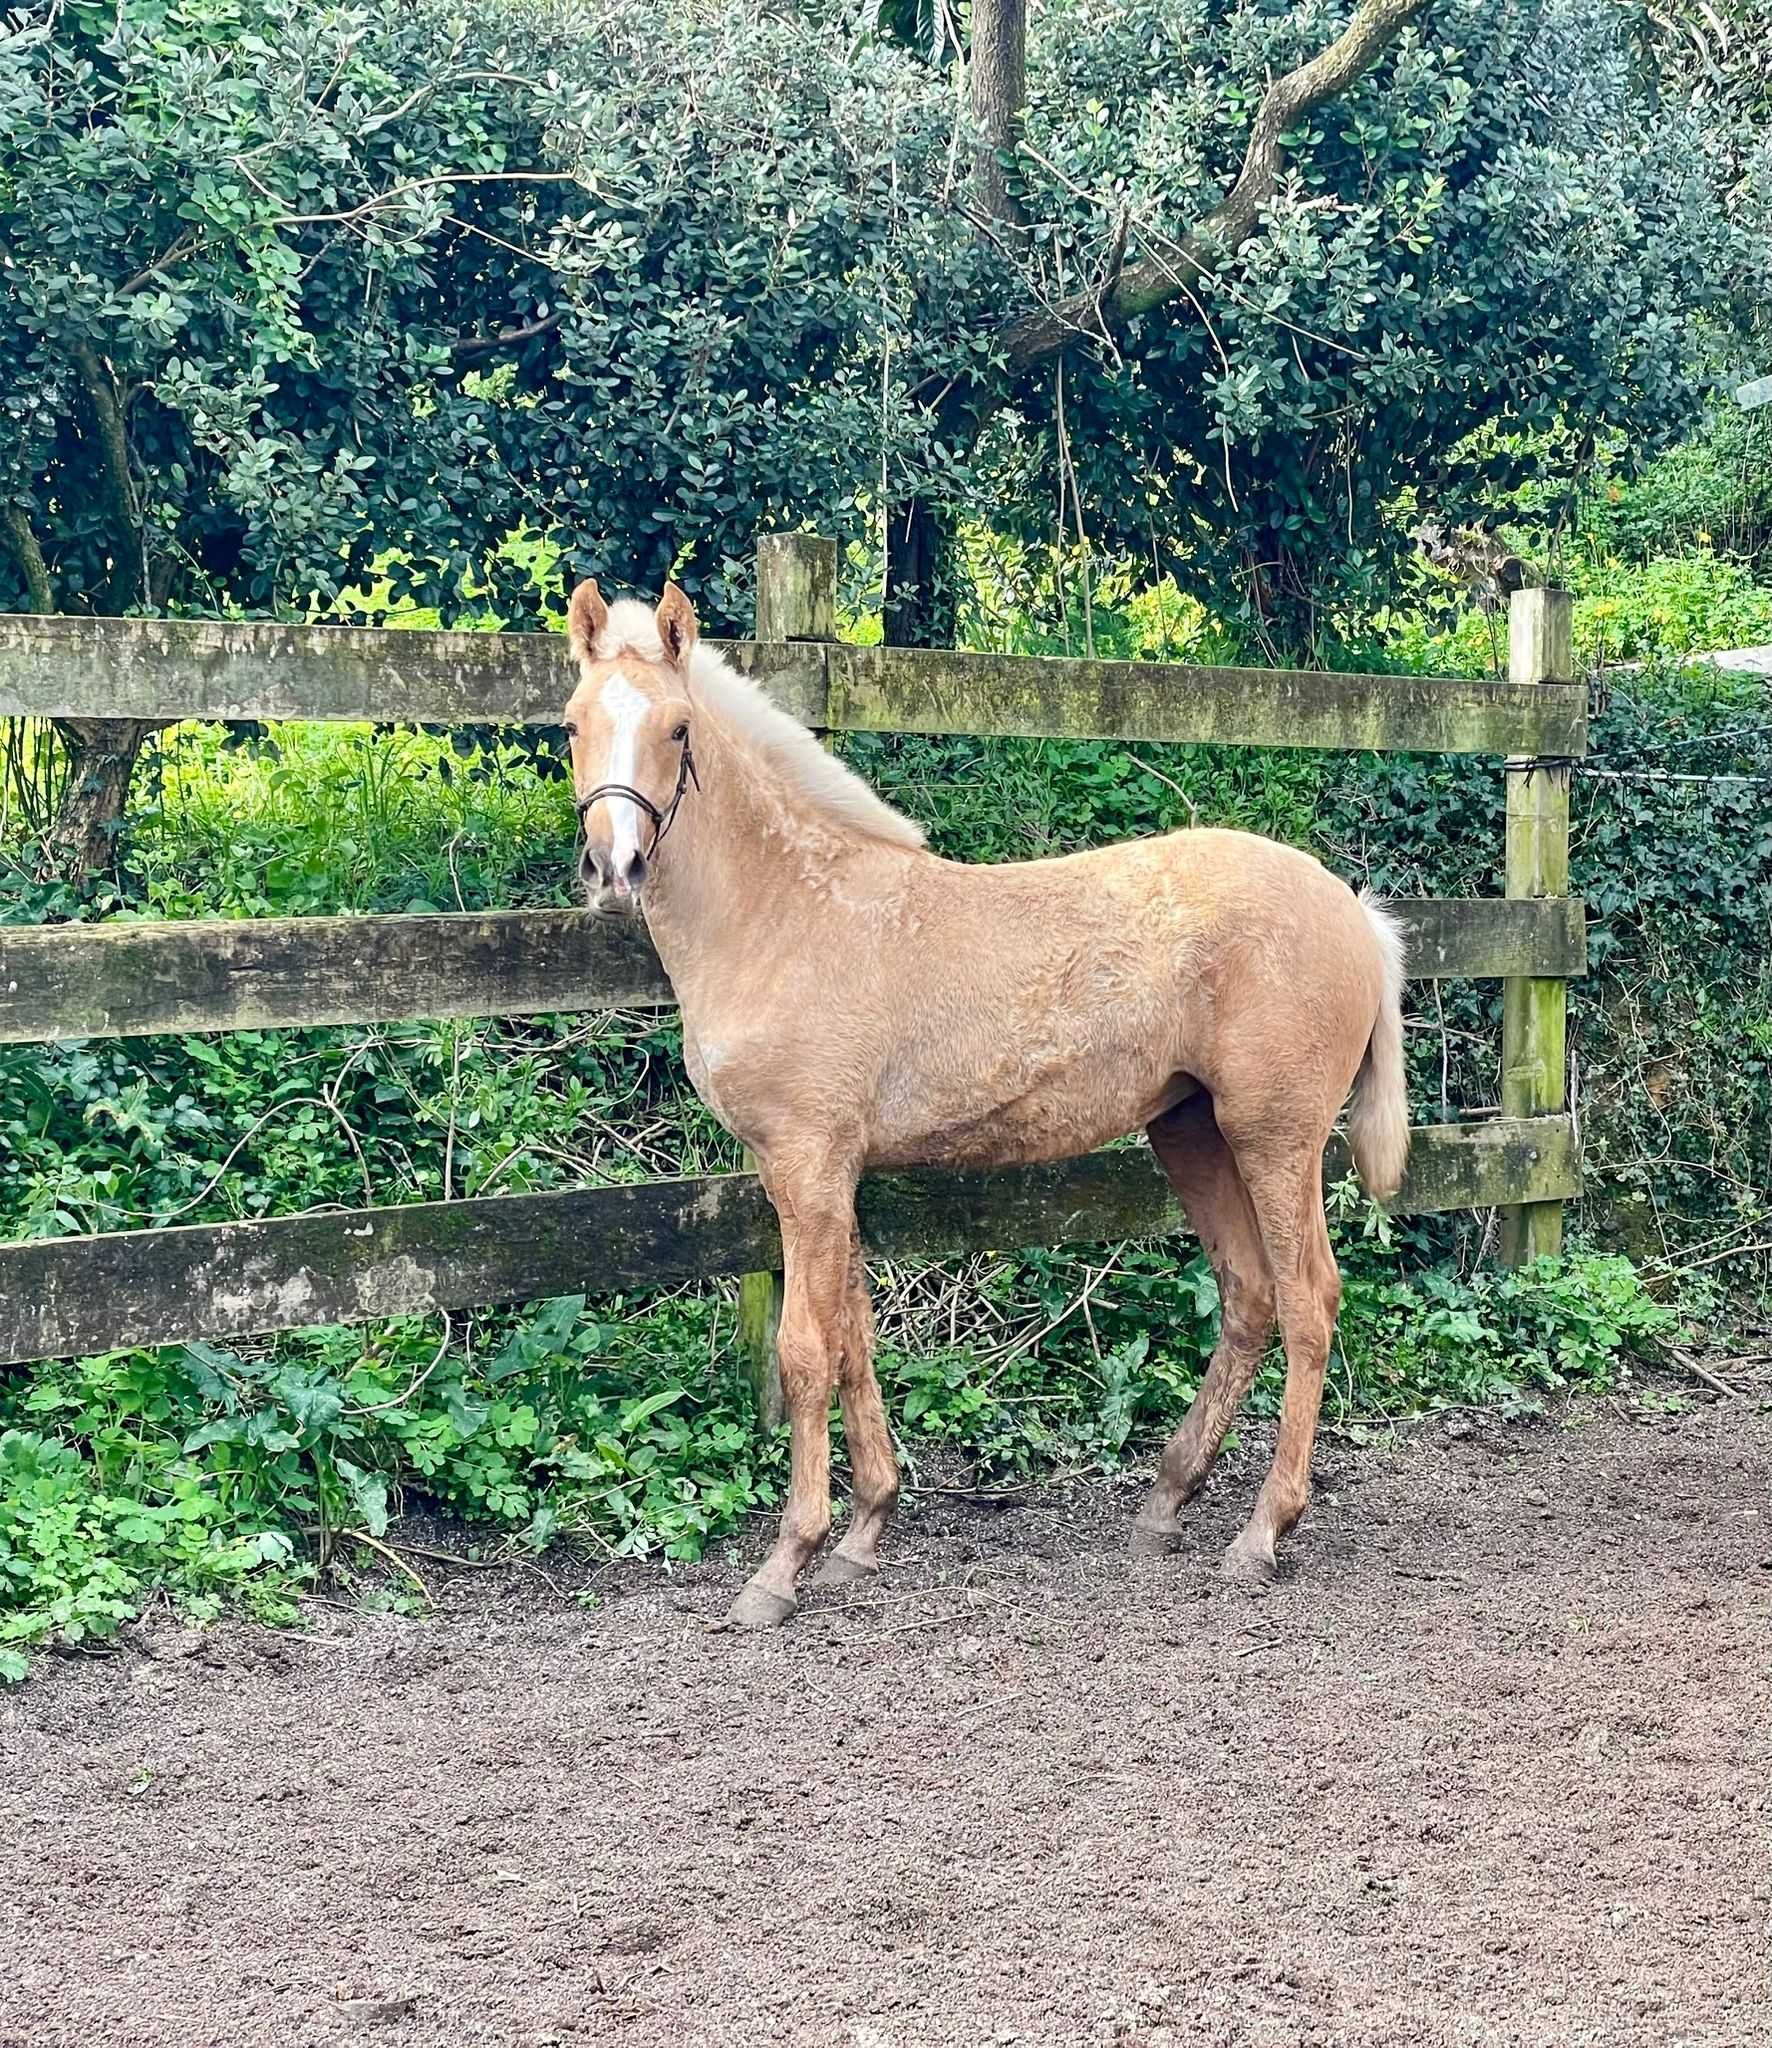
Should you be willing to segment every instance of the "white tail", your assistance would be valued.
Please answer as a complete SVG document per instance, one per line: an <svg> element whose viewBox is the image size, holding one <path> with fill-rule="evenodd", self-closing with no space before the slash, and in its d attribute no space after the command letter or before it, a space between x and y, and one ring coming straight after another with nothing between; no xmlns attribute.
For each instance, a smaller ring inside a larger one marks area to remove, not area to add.
<svg viewBox="0 0 1772 2048"><path fill-rule="evenodd" d="M1405 946L1399 925L1366 890L1359 898L1380 953L1383 966L1383 989L1379 1010L1354 1086L1349 1119L1350 1144L1361 1181L1370 1195L1381 1201L1392 1196L1400 1185L1410 1143L1401 1010L1402 987L1405 973Z"/></svg>

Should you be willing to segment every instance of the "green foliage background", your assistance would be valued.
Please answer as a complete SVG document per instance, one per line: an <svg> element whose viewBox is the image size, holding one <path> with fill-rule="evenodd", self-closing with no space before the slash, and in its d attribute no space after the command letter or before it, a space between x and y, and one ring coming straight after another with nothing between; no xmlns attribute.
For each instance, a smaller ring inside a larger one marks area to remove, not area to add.
<svg viewBox="0 0 1772 2048"><path fill-rule="evenodd" d="M1010 372L996 340L1004 322L1103 274L1123 230L1135 255L1183 234L1236 173L1265 80L1326 45L1346 18L1345 0L1050 0L1033 18L1021 244L981 235L968 209L964 95L913 27L829 0L743 11L700 0L418 0L398 8L267 0L38 0L0 23L1 606L30 597L29 544L55 607L301 613L351 590L532 620L546 601L510 536L545 535L562 570L655 589L673 568L715 626L746 618L753 534L802 521L858 544L857 568L877 578L886 506L913 493L1037 549L1083 530L1087 552L1146 565L1276 641L1322 640L1326 605L1380 601L1407 546L1393 497L1457 520L1541 467L1538 436L1558 436L1568 475L1611 433L1648 450L1689 427L1715 375L1742 357L1772 262L1764 145L1743 140L1743 111L1645 50L1636 11L1578 0L1434 0L1374 71L1297 133L1263 229L1211 281L1066 364L1067 440L1054 368ZM991 422L977 440L934 401L959 388ZM126 474L106 457L105 407L127 442Z"/></svg>

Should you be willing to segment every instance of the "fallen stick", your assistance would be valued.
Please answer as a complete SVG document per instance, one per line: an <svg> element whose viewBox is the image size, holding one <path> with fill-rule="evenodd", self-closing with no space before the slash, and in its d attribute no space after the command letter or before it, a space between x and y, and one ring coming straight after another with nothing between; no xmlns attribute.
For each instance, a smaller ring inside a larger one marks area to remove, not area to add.
<svg viewBox="0 0 1772 2048"><path fill-rule="evenodd" d="M1680 1347L1669 1344L1666 1348L1671 1357L1688 1373L1724 1397L1733 1400L1743 1399L1741 1390L1718 1376Z"/></svg>

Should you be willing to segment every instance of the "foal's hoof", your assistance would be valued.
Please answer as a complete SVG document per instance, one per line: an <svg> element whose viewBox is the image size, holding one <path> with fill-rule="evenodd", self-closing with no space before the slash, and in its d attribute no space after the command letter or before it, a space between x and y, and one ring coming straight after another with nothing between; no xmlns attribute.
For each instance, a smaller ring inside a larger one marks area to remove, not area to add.
<svg viewBox="0 0 1772 2048"><path fill-rule="evenodd" d="M1141 1517L1133 1522L1131 1534L1131 1549L1134 1556L1154 1558L1173 1556L1182 1548L1185 1532L1179 1524L1145 1520Z"/></svg>
<svg viewBox="0 0 1772 2048"><path fill-rule="evenodd" d="M748 1584L740 1592L727 1612L726 1623L733 1628L760 1629L779 1627L791 1619L797 1610L797 1601L757 1585Z"/></svg>
<svg viewBox="0 0 1772 2048"><path fill-rule="evenodd" d="M1273 1553L1245 1544L1240 1538L1226 1550L1221 1561L1220 1571L1224 1580L1252 1591L1263 1591L1273 1584L1277 1576L1277 1566Z"/></svg>
<svg viewBox="0 0 1772 2048"><path fill-rule="evenodd" d="M839 1549L830 1553L814 1576L812 1585L822 1588L834 1588L872 1580L878 1576L879 1565L860 1561L846 1555Z"/></svg>

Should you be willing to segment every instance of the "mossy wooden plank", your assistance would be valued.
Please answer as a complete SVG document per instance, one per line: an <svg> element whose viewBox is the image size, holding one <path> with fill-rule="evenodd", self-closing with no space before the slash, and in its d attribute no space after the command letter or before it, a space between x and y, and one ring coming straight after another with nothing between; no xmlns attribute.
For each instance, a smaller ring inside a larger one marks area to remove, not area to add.
<svg viewBox="0 0 1772 2048"><path fill-rule="evenodd" d="M1180 1227L1180 1213L1169 1184L1143 1144L1047 1165L962 1172L911 1171L868 1177L859 1190L857 1207L863 1242L872 1254L889 1257L940 1257L976 1250L1005 1250L1031 1245L1101 1242L1161 1235Z"/></svg>
<svg viewBox="0 0 1772 2048"><path fill-rule="evenodd" d="M809 724L845 728L1198 741L1267 746L1580 755L1585 749L1585 692L1577 685L1241 669L751 641L725 644L727 651L776 701ZM125 716L147 719L277 719L554 723L570 680L558 635L395 631L384 628L0 615L0 715Z"/></svg>
<svg viewBox="0 0 1772 2048"><path fill-rule="evenodd" d="M507 1015L673 1002L670 985L642 929L570 909L523 912L109 924L46 928L0 927L0 1042L389 1021L418 1017Z"/></svg>
<svg viewBox="0 0 1772 2048"><path fill-rule="evenodd" d="M1565 1115L1522 1119L1501 1118L1465 1125L1419 1126L1413 1131L1408 1165L1401 1189L1387 1207L1391 1214L1423 1214L1492 1207L1510 1200L1563 1200L1581 1193L1581 1154L1575 1123ZM1352 1171L1352 1162L1340 1137L1331 1142L1325 1177L1334 1180Z"/></svg>
<svg viewBox="0 0 1772 2048"><path fill-rule="evenodd" d="M974 1249L1101 1241L1155 1235L1179 1227L1179 1212L1168 1184L1146 1148L1138 1145L1048 1166L941 1175L919 1172L874 1177L863 1183L858 1207L868 1249L883 1255L946 1255ZM1416 1127L1404 1182L1388 1209L1395 1215L1491 1206L1527 1193L1543 1197L1580 1193L1579 1156L1573 1124L1565 1118ZM1354 1170L1345 1142L1338 1135L1331 1143L1325 1163L1326 1184L1343 1179Z"/></svg>
<svg viewBox="0 0 1772 2048"><path fill-rule="evenodd" d="M1558 897L1531 901L1496 898L1442 899L1396 899L1387 906L1397 917L1405 935L1407 971L1411 979L1490 978L1524 974L1580 977L1586 973L1585 906L1577 899Z"/></svg>
<svg viewBox="0 0 1772 2048"><path fill-rule="evenodd" d="M736 1175L537 1195L502 1197L16 1244L0 1248L0 1360L63 1355L204 1336L219 1338L577 1292L623 1291L743 1268L774 1254L778 1241L773 1212L754 1177Z"/></svg>
<svg viewBox="0 0 1772 2048"><path fill-rule="evenodd" d="M1524 686L1505 682L994 655L897 648L832 647L827 722L832 728L1217 743L1260 747L1579 755L1585 751L1586 694L1577 684Z"/></svg>
<svg viewBox="0 0 1772 2048"><path fill-rule="evenodd" d="M0 716L130 717L151 720L304 719L424 723L477 722L550 725L558 722L573 681L564 639L548 633L487 633L201 621L0 615ZM716 642L785 709L815 723L824 709L824 663L821 649Z"/></svg>
<svg viewBox="0 0 1772 2048"><path fill-rule="evenodd" d="M757 542L754 631L758 643L811 642L823 648L836 637L837 544L832 540L804 534L762 535ZM779 1258L768 1268L740 1273L737 1306L737 1345L759 1419L765 1428L775 1428L784 1418L785 1404L780 1375L777 1341L785 1303L785 1278ZM742 1157L746 1171L754 1171L759 1161L747 1147ZM824 705L811 724L824 725Z"/></svg>
<svg viewBox="0 0 1772 2048"><path fill-rule="evenodd" d="M570 909L515 912L214 921L140 922L52 927L0 927L0 1043L391 1021L413 1018L502 1015L672 1004L671 987L643 929ZM1582 905L1571 900L1401 899L1391 904L1405 930L1411 976L1578 975L1586 969Z"/></svg>
<svg viewBox="0 0 1772 2048"><path fill-rule="evenodd" d="M624 1291L770 1268L781 1256L774 1216L755 1176L738 1175L0 1245L0 1362L206 1337L226 1340L264 1332L580 1292ZM1051 1166L965 1174L929 1171L876 1177L863 1184L859 1208L868 1249L880 1256L941 1256L972 1250L1162 1235L1180 1222L1168 1185L1143 1146ZM1402 1214L1578 1193L1580 1159L1569 1118L1419 1128L1414 1134L1408 1175L1392 1210ZM1331 1181L1350 1170L1339 1140L1325 1167Z"/></svg>
<svg viewBox="0 0 1772 2048"><path fill-rule="evenodd" d="M1504 985L1501 1100L1504 1113L1515 1118L1560 1112L1566 1104L1566 983L1527 972L1508 979ZM1521 760L1507 766L1505 885L1508 898L1526 900L1564 897L1569 879L1570 772L1567 764ZM1535 587L1512 593L1509 618L1509 668L1512 679L1542 693L1569 687L1561 680L1574 674L1571 595L1566 591ZM1502 1218L1501 1256L1514 1266L1561 1249L1563 1217L1559 1203L1541 1202L1508 1206Z"/></svg>

